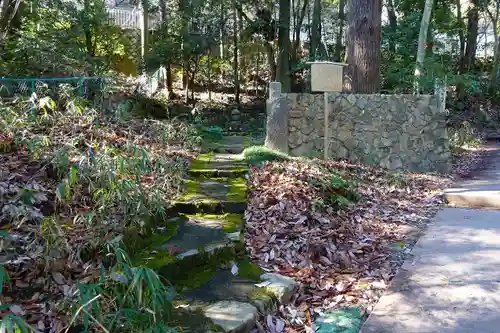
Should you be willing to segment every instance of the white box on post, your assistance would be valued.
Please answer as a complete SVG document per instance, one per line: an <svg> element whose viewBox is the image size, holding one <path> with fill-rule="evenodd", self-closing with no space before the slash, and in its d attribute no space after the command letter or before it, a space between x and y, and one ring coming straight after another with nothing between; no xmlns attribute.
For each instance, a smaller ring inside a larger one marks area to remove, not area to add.
<svg viewBox="0 0 500 333"><path fill-rule="evenodd" d="M347 64L335 62L324 62L318 61L316 62L308 62L311 66L311 91L334 92L342 92L343 84L343 69Z"/></svg>
<svg viewBox="0 0 500 333"><path fill-rule="evenodd" d="M343 69L347 64L335 62L316 61L306 63L311 65L311 91L319 92L320 91L324 92L324 122L325 120L324 129L324 159L328 160L329 138L328 113L328 92L342 92L343 88Z"/></svg>

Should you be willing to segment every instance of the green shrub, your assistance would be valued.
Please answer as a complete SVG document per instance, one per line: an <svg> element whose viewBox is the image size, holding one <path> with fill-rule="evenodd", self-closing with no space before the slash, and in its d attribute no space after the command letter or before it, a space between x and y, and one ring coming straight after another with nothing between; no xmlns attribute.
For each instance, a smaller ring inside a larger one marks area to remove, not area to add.
<svg viewBox="0 0 500 333"><path fill-rule="evenodd" d="M455 151L466 148L478 147L481 143L479 134L473 127L469 122L464 121L459 127L449 129L449 137L450 147Z"/></svg>
<svg viewBox="0 0 500 333"><path fill-rule="evenodd" d="M245 160L252 164L259 164L268 161L284 161L292 159L290 156L281 152L270 149L263 146L253 146L245 149L242 154Z"/></svg>
<svg viewBox="0 0 500 333"><path fill-rule="evenodd" d="M356 186L355 182L338 173L325 171L324 175L312 178L310 182L319 190L320 196L314 200L312 202L313 209L318 210L323 209L328 206L338 209L344 208L350 204L359 200L360 197L356 190Z"/></svg>

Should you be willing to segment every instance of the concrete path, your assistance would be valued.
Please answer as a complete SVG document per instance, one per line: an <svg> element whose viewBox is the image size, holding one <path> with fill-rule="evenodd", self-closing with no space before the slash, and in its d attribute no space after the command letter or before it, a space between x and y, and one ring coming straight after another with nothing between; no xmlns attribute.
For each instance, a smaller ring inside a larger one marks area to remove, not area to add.
<svg viewBox="0 0 500 333"><path fill-rule="evenodd" d="M406 261L393 281L390 289L381 299L361 329L362 333L500 333L500 210L457 208L446 208L439 212L424 236L418 241L413 251L413 257ZM449 194L460 193L458 206L464 206L500 208L500 165L500 154L498 150L493 150L486 168L475 177L459 184L446 194L451 202L458 196Z"/></svg>

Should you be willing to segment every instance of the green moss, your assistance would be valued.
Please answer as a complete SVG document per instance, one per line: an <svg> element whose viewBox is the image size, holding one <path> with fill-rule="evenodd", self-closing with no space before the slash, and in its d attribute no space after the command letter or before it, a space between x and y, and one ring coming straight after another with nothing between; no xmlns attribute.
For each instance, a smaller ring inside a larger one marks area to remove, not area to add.
<svg viewBox="0 0 500 333"><path fill-rule="evenodd" d="M161 245L176 234L180 224L184 217L178 216L173 218L150 221L146 221L146 227L140 228L136 226L131 226L126 229L123 234L123 237L125 248L129 253L136 253L146 248L150 249ZM160 233L159 227L163 228Z"/></svg>
<svg viewBox="0 0 500 333"><path fill-rule="evenodd" d="M186 193L189 194L193 194L197 192L198 191L200 182L197 180L188 179L186 182Z"/></svg>
<svg viewBox="0 0 500 333"><path fill-rule="evenodd" d="M243 216L244 215L240 214L229 213L224 215L224 218L223 231L228 233L242 230L244 222L243 220Z"/></svg>
<svg viewBox="0 0 500 333"><path fill-rule="evenodd" d="M188 289L188 290L200 287L209 281L214 277L217 272L217 268L206 265L204 264L203 269L199 269L191 272L186 278L176 280L176 287L182 289Z"/></svg>
<svg viewBox="0 0 500 333"><path fill-rule="evenodd" d="M236 232L242 230L244 222L242 214L233 213L217 214L208 214L198 213L196 214L186 214L185 216L188 218L197 218L223 221L223 231L227 233Z"/></svg>
<svg viewBox="0 0 500 333"><path fill-rule="evenodd" d="M249 299L254 301L257 300L267 300L274 301L277 297L271 292L265 288L256 288L248 295Z"/></svg>
<svg viewBox="0 0 500 333"><path fill-rule="evenodd" d="M263 146L253 146L245 149L242 154L245 160L252 164L258 164L267 161L283 161L291 159L289 155L267 148Z"/></svg>
<svg viewBox="0 0 500 333"><path fill-rule="evenodd" d="M238 261L237 266L238 264L238 275L252 281L261 281L260 276L265 273L264 272L259 266L251 262L250 262L248 258L243 258Z"/></svg>
<svg viewBox="0 0 500 333"><path fill-rule="evenodd" d="M175 331L182 332L198 333L211 332L224 332L219 327L215 325L205 316L203 311L204 307L196 308L190 304L189 308L175 306L172 312L172 315L169 322L165 323L170 327L175 328ZM179 303L174 305L180 305Z"/></svg>
<svg viewBox="0 0 500 333"><path fill-rule="evenodd" d="M153 269L160 269L169 265L177 261L176 256L169 255L167 250L160 249L153 254L146 252L145 251L141 253L132 261L135 266L144 266Z"/></svg>
<svg viewBox="0 0 500 333"><path fill-rule="evenodd" d="M278 301L275 295L270 292L264 288L256 288L248 295L249 301L262 311L267 312L271 312L277 308Z"/></svg>
<svg viewBox="0 0 500 333"><path fill-rule="evenodd" d="M246 179L241 177L239 178L234 178L230 180L230 185L229 190L226 196L226 200L231 201L242 201L246 200L246 194L247 196L246 190L247 188L246 183Z"/></svg>
<svg viewBox="0 0 500 333"><path fill-rule="evenodd" d="M207 204L207 201L212 201L215 203L219 203L221 200L217 199L206 198L207 194L200 192L200 183L205 180L208 180L217 182L229 184L229 188L225 198L226 201L245 201L246 197L246 179L242 177L234 178L216 177L211 178L188 179L186 182L187 184L186 193L176 201L203 201L203 204Z"/></svg>
<svg viewBox="0 0 500 333"><path fill-rule="evenodd" d="M173 284L177 286L181 289L187 288L189 289L199 287L208 281L216 272L221 266L233 260L235 256L235 249L232 247L226 247L217 249L212 252L206 252L202 249L199 249L199 254L187 257L181 260L177 260L164 266L159 270L160 274Z"/></svg>
<svg viewBox="0 0 500 333"><path fill-rule="evenodd" d="M235 174L240 175L245 173L249 171L248 167L245 167L240 165L234 167L229 170L219 170L215 168L193 168L189 170L190 174L197 177L205 177L210 178L217 177L217 174L222 174L233 175Z"/></svg>
<svg viewBox="0 0 500 333"><path fill-rule="evenodd" d="M192 161L191 165L191 169L206 169L211 160L213 156L213 153L211 152L208 153L199 155Z"/></svg>
<svg viewBox="0 0 500 333"><path fill-rule="evenodd" d="M246 148L252 146L253 142L252 138L247 136L246 136L244 137L243 138L243 144L244 148Z"/></svg>

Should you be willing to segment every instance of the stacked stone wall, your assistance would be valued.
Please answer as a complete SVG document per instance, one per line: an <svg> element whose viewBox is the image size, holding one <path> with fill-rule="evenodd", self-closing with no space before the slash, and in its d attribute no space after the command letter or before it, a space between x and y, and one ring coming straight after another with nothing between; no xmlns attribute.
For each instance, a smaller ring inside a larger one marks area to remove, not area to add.
<svg viewBox="0 0 500 333"><path fill-rule="evenodd" d="M391 169L405 169L413 171L432 171L447 172L451 168L446 119L446 115L438 110L436 97L427 95L367 95L328 93L329 158L345 158L355 162L374 164ZM325 103L323 94L281 94L281 105L287 113L287 123L282 125L288 127L288 151L292 156L323 157L324 141L324 118Z"/></svg>

